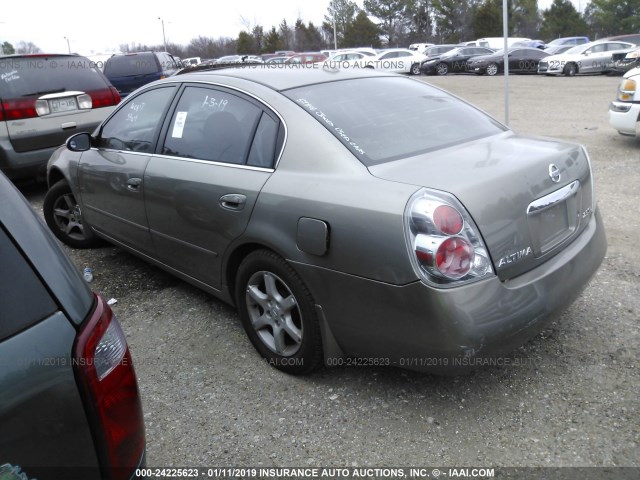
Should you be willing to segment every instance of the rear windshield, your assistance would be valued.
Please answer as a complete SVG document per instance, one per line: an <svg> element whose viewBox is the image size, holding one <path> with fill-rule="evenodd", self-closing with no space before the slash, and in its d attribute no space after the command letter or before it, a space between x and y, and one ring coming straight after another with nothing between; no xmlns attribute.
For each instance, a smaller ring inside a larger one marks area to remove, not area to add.
<svg viewBox="0 0 640 480"><path fill-rule="evenodd" d="M145 75L159 72L158 62L152 53L146 54L122 55L116 55L110 58L106 63L104 73L109 77L118 77L136 75Z"/></svg>
<svg viewBox="0 0 640 480"><path fill-rule="evenodd" d="M311 85L282 92L311 115L343 143L363 164L370 166L439 149L504 132L506 128L472 106L440 90L418 81L399 76L395 77L356 79Z"/></svg>
<svg viewBox="0 0 640 480"><path fill-rule="evenodd" d="M14 98L36 96L67 91L87 91L105 89L108 85L96 63L84 57L74 56L56 56L48 57L35 56L31 57L8 57L0 58L0 98Z"/></svg>

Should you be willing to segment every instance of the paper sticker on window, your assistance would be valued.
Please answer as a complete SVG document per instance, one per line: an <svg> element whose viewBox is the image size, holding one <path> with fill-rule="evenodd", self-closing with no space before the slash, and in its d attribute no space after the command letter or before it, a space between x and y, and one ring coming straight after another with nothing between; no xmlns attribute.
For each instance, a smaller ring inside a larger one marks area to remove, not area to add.
<svg viewBox="0 0 640 480"><path fill-rule="evenodd" d="M177 112L176 118L174 124L172 135L173 138L182 138L184 128L188 112L184 111L185 112Z"/></svg>

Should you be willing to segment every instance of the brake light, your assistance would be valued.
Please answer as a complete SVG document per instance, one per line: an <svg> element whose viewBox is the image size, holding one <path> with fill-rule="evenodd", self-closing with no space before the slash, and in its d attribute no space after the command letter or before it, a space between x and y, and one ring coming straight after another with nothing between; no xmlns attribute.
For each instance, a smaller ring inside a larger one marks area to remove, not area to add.
<svg viewBox="0 0 640 480"><path fill-rule="evenodd" d="M87 93L91 98L93 108L99 108L117 105L120 101L120 96L116 88L111 86L111 87L99 90L88 91Z"/></svg>
<svg viewBox="0 0 640 480"><path fill-rule="evenodd" d="M134 468L138 467L145 450L144 424L141 404L135 372L125 337L115 316L102 297L96 295L96 309L79 334L74 345L74 362L76 379L81 388L85 402L85 407L92 426L94 439L97 447L102 469L108 471L108 477L117 480L129 478Z"/></svg>
<svg viewBox="0 0 640 480"><path fill-rule="evenodd" d="M423 189L415 194L408 203L405 213L405 233L412 263L417 274L426 282L443 286L450 286L492 275L493 271L487 251L476 227L467 212L455 198L445 193Z"/></svg>
<svg viewBox="0 0 640 480"><path fill-rule="evenodd" d="M3 120L10 121L37 117L36 107L36 103L35 99L9 99L2 102L4 114Z"/></svg>
<svg viewBox="0 0 640 480"><path fill-rule="evenodd" d="M454 235L459 234L463 227L463 219L459 212L449 205L438 205L433 213L434 224L443 234Z"/></svg>

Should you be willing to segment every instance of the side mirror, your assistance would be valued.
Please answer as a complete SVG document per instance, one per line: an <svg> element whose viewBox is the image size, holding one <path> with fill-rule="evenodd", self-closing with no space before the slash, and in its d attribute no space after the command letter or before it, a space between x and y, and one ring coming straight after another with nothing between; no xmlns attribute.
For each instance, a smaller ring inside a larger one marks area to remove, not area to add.
<svg viewBox="0 0 640 480"><path fill-rule="evenodd" d="M66 148L71 151L78 152L83 152L88 150L91 148L92 138L90 134L83 132L74 135L68 138L66 142Z"/></svg>

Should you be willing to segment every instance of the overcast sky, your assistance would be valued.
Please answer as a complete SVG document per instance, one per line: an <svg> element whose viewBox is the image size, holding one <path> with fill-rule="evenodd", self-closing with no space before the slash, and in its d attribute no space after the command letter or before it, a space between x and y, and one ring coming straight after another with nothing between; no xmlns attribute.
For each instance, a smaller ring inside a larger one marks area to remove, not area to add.
<svg viewBox="0 0 640 480"><path fill-rule="evenodd" d="M185 0L171 1L157 0L154 4L132 0L111 0L101 3L73 0L60 3L43 0L28 1L22 0L4 0L0 13L0 42L8 41L15 46L20 41L31 41L47 53L67 52L67 37L72 51L84 55L117 51L119 45L134 43L158 45L163 43L161 16L164 22L166 41L187 45L191 39L200 35L213 38L226 37L236 38L240 31L246 29L246 24L263 26L267 30L278 25L284 18L292 26L299 17L306 23L312 22L317 26L321 26L330 0L219 0L207 1ZM539 8L548 8L552 0L538 0ZM572 0L577 7L586 4L586 0ZM356 0L357 5L362 6L362 0Z"/></svg>

